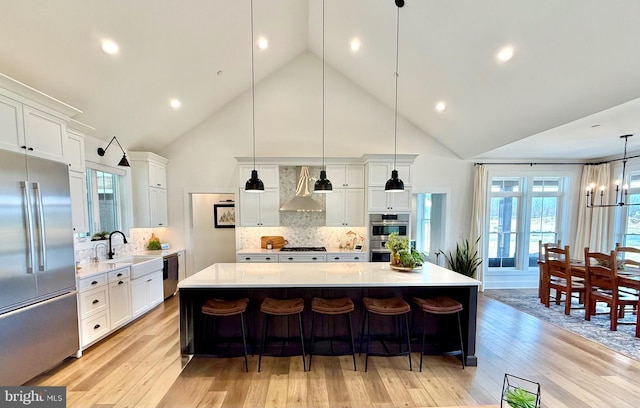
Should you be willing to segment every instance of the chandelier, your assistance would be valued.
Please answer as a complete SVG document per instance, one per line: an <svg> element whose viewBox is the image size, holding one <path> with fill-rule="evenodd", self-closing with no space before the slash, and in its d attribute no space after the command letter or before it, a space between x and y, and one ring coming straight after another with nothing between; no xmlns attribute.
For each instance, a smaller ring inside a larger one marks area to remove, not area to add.
<svg viewBox="0 0 640 408"><path fill-rule="evenodd" d="M606 187L602 184L598 189L600 193L595 192L596 187L595 183L591 183L586 189L586 204L587 208L595 208L616 207L640 205L640 203L627 203L629 185L625 183L626 164L628 160L627 155L627 148L628 138L634 136L631 134L619 136L624 140L624 152L622 162L622 171L621 178L615 181L615 194L613 203L605 203L604 198ZM599 195L599 200L595 197Z"/></svg>

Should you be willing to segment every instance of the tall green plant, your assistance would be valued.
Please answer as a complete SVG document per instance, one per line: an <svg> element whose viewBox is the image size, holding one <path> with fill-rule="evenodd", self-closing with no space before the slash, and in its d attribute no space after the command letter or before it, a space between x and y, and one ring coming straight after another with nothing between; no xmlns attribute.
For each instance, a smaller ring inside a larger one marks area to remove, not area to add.
<svg viewBox="0 0 640 408"><path fill-rule="evenodd" d="M455 252L450 251L448 254L441 250L439 251L444 254L448 268L454 271L462 274L466 276L473 277L478 267L482 263L482 259L478 254L478 243L481 237L478 237L472 245L468 239L464 239L461 244L457 242Z"/></svg>

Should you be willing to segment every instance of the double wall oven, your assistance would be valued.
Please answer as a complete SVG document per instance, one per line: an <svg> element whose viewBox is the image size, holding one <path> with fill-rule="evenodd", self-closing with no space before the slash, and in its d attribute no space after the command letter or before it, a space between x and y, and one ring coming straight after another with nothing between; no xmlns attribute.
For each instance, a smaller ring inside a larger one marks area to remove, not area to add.
<svg viewBox="0 0 640 408"><path fill-rule="evenodd" d="M369 240L370 256L369 258L371 262L389 262L391 252L385 246L387 240L390 234L397 233L399 237L409 237L410 214L370 214L369 227Z"/></svg>

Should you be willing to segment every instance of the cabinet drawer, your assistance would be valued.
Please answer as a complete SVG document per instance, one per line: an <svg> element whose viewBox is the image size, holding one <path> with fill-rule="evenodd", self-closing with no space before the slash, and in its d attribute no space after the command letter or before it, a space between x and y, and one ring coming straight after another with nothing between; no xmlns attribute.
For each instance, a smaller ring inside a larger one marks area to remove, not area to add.
<svg viewBox="0 0 640 408"><path fill-rule="evenodd" d="M327 254L327 262L365 262L367 257L365 253L360 253L356 254Z"/></svg>
<svg viewBox="0 0 640 408"><path fill-rule="evenodd" d="M80 292L88 290L102 286L107 283L107 274L105 273L88 278L79 280L78 289Z"/></svg>
<svg viewBox="0 0 640 408"><path fill-rule="evenodd" d="M319 255L311 254L298 254L286 255L280 254L278 257L280 262L326 262L326 254L317 254Z"/></svg>
<svg viewBox="0 0 640 408"><path fill-rule="evenodd" d="M108 333L110 329L108 311L100 314L83 320L81 322L82 338L82 342L83 346L88 344Z"/></svg>
<svg viewBox="0 0 640 408"><path fill-rule="evenodd" d="M80 300L81 320L102 311L108 310L108 286L102 286L102 287L87 291L83 293L80 293Z"/></svg>
<svg viewBox="0 0 640 408"><path fill-rule="evenodd" d="M240 263L259 262L278 262L278 254L268 255L263 255L247 254L245 255L236 255L236 262Z"/></svg>
<svg viewBox="0 0 640 408"><path fill-rule="evenodd" d="M108 280L110 283L116 281L127 279L129 278L129 274L130 270L128 266L127 268L120 269L115 271L109 272L108 276Z"/></svg>

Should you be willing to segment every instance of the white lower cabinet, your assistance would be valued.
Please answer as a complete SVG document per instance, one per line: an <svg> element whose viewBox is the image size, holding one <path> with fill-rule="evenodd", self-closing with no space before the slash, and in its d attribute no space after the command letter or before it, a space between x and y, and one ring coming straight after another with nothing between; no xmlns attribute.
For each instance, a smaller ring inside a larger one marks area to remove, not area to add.
<svg viewBox="0 0 640 408"><path fill-rule="evenodd" d="M84 349L163 302L163 278L161 269L135 279L130 280L130 269L129 266L102 273L78 280L78 285L81 349Z"/></svg>
<svg viewBox="0 0 640 408"><path fill-rule="evenodd" d="M247 254L243 255L236 255L236 262L239 263L245 262L249 263L254 262L278 262L278 255L276 254L267 255L257 254Z"/></svg>
<svg viewBox="0 0 640 408"><path fill-rule="evenodd" d="M278 262L326 262L326 254L278 254Z"/></svg>
<svg viewBox="0 0 640 408"><path fill-rule="evenodd" d="M131 280L131 294L132 316L137 317L150 309L163 302L163 281L162 270L158 270L144 276Z"/></svg>
<svg viewBox="0 0 640 408"><path fill-rule="evenodd" d="M130 282L128 277L109 283L110 320L112 329L115 329L128 322L132 316Z"/></svg>
<svg viewBox="0 0 640 408"><path fill-rule="evenodd" d="M357 253L341 253L327 254L327 262L363 262L367 261L367 254L363 252Z"/></svg>

